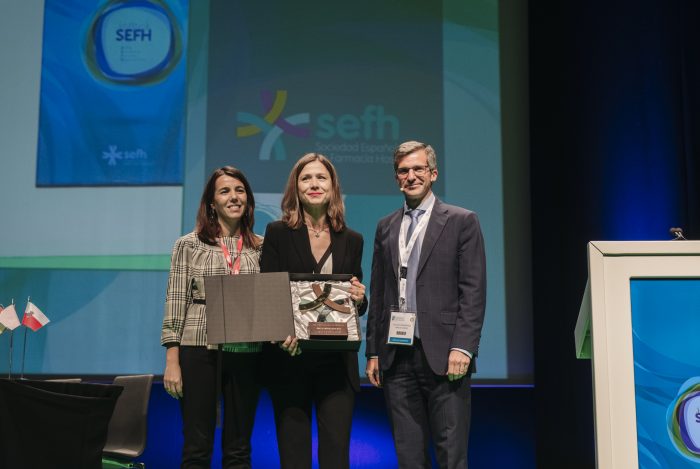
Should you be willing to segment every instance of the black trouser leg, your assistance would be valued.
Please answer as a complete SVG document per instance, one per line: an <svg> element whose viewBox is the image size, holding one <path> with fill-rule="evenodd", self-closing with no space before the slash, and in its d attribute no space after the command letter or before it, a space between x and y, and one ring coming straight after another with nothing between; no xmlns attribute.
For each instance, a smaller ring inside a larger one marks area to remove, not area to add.
<svg viewBox="0 0 700 469"><path fill-rule="evenodd" d="M180 405L183 421L183 433L184 439L181 468L185 469L198 468L210 468L216 422L216 406L217 392L216 388L217 358L217 352L208 350L204 347L192 346L180 346L179 357L183 383L183 396L180 400Z"/></svg>
<svg viewBox="0 0 700 469"><path fill-rule="evenodd" d="M222 452L223 458L222 467L226 469L251 467L251 454L252 450L250 442L252 434L260 389L258 377L260 362L260 353L239 353L223 352L222 381L222 389L224 404L224 414L222 434Z"/></svg>
<svg viewBox="0 0 700 469"><path fill-rule="evenodd" d="M314 373L314 401L316 406L318 427L318 460L320 469L349 469L349 459L350 439L355 393L347 379L345 368L341 366L335 366L334 368L326 367L319 373Z"/></svg>

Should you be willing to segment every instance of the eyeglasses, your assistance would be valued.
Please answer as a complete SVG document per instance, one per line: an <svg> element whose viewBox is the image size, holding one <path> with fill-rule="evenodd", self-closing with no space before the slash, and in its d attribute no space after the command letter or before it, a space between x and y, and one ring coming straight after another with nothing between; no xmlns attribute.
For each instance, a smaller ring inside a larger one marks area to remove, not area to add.
<svg viewBox="0 0 700 469"><path fill-rule="evenodd" d="M403 178L407 177L410 171L412 170L415 176L420 177L424 176L431 172L429 165L424 166L401 167L396 170L396 174L398 178Z"/></svg>

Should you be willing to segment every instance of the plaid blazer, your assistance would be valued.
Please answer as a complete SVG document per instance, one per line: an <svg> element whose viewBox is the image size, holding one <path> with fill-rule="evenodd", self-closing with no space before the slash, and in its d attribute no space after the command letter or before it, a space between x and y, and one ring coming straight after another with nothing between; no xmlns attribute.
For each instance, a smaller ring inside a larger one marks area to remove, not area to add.
<svg viewBox="0 0 700 469"><path fill-rule="evenodd" d="M205 304L195 303L192 300L205 300L204 277L207 276L228 274L228 267L219 245L209 245L200 241L194 231L176 240L172 253L170 270L167 287L164 316L161 335L161 345L175 343L188 346L207 346ZM244 247L241 254L240 274L259 273L259 260L262 247L262 241L256 249ZM238 236L222 238L229 251L235 255Z"/></svg>

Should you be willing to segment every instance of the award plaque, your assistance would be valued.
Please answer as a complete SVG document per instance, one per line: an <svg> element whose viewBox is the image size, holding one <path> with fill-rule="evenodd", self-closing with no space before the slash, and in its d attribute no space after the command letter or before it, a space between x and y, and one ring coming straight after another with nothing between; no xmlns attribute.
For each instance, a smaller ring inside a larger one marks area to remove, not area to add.
<svg viewBox="0 0 700 469"><path fill-rule="evenodd" d="M205 277L207 338L209 344L268 341L282 341L288 336L296 336L302 345L302 350L358 350L361 343L361 330L356 306L350 295L350 275L296 274L279 272L241 275L221 275Z"/></svg>
<svg viewBox="0 0 700 469"><path fill-rule="evenodd" d="M350 295L352 275L338 274L331 275L317 274L290 274L290 284L295 333L302 345L302 350L350 350L357 351L361 342L361 330L356 306Z"/></svg>

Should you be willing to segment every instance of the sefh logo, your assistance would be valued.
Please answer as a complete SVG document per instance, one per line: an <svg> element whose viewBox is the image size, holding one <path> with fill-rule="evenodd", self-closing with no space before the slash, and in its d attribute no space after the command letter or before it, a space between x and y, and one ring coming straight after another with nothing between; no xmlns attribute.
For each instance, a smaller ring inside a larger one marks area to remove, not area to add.
<svg viewBox="0 0 700 469"><path fill-rule="evenodd" d="M177 21L167 5L160 0L111 0L97 12L88 31L85 52L87 64L92 73L98 78L116 83L133 84L155 83L166 77L182 56L182 40Z"/></svg>
<svg viewBox="0 0 700 469"><path fill-rule="evenodd" d="M696 377L685 382L680 388L677 396L668 408L667 415L667 427L670 439L677 450L687 458L695 462L700 462L700 378Z"/></svg>

